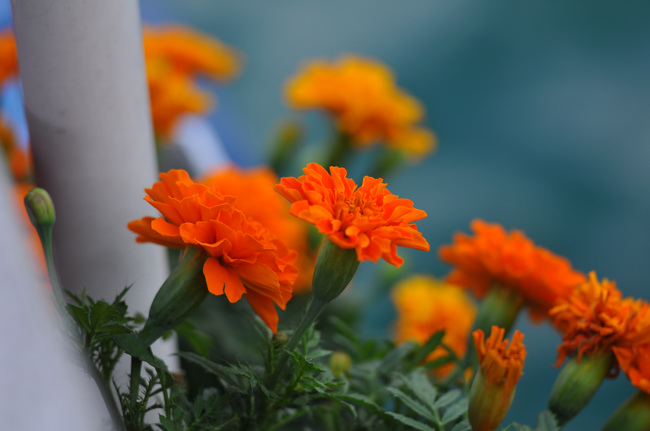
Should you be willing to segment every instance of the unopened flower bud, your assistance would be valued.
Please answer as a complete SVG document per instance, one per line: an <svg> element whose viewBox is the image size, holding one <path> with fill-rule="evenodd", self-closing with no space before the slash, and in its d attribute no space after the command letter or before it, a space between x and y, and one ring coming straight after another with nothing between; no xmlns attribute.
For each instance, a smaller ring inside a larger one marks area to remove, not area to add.
<svg viewBox="0 0 650 431"><path fill-rule="evenodd" d="M341 351L337 351L331 354L329 363L330 369L333 376L338 377L348 372L352 365L350 356L346 353Z"/></svg>
<svg viewBox="0 0 650 431"><path fill-rule="evenodd" d="M166 332L174 328L179 324L194 310L201 304L208 294L208 290L205 277L203 273L203 265L207 256L194 247L190 247L186 251L182 260L174 269L158 291L152 303L147 321L141 333L143 341L149 345L159 338Z"/></svg>
<svg viewBox="0 0 650 431"><path fill-rule="evenodd" d="M493 326L490 337L484 342L484 334L482 330L477 330L473 333L473 337L479 360L479 367L471 387L469 399L468 416L473 431L491 431L497 428L507 413L514 398L516 386L522 374L526 351L522 342L523 336L522 332L516 331L509 346L507 340L503 340L505 329Z"/></svg>
<svg viewBox="0 0 650 431"><path fill-rule="evenodd" d="M285 345L288 340L288 335L287 337L286 333L280 332L276 332L272 337L272 342L275 347L280 347L284 345Z"/></svg>
<svg viewBox="0 0 650 431"><path fill-rule="evenodd" d="M46 190L36 187L27 193L24 199L24 203L31 222L38 231L42 228L51 227L55 221L55 214L54 205L50 196Z"/></svg>
<svg viewBox="0 0 650 431"><path fill-rule="evenodd" d="M622 404L612 415L602 429L602 431L618 431L622 430L629 431L645 431L650 429L650 394L641 390L639 390Z"/></svg>
<svg viewBox="0 0 650 431"><path fill-rule="evenodd" d="M325 237L319 251L314 272L312 285L313 295L320 300L328 302L339 296L347 286L358 269L359 263L355 249L343 249L332 242L329 238Z"/></svg>
<svg viewBox="0 0 650 431"><path fill-rule="evenodd" d="M579 361L575 356L567 362L558 376L551 391L548 405L549 409L556 417L560 426L564 424L577 415L588 403L594 395L611 368L613 357L612 352L605 352L592 355L582 355Z"/></svg>

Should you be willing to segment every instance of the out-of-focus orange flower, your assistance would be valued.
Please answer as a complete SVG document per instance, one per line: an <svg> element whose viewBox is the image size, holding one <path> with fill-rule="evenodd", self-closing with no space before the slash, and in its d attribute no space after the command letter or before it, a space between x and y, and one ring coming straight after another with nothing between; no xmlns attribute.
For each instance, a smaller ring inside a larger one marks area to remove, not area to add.
<svg viewBox="0 0 650 431"><path fill-rule="evenodd" d="M490 335L486 341L482 330L476 330L472 335L478 356L480 365L471 389L468 412L473 431L492 431L498 426L505 416L512 402L517 384L523 372L524 361L527 353L523 344L523 334L517 330L513 335L512 342L508 346L508 340L503 340L505 329L493 326Z"/></svg>
<svg viewBox="0 0 650 431"><path fill-rule="evenodd" d="M152 119L156 134L165 139L169 137L181 116L191 114L206 114L214 105L214 99L211 94L201 89L196 83L197 77L204 77L214 80L222 81L232 78L238 73L240 66L239 55L217 39L188 28L179 26L166 26L162 27L144 27L143 32L143 45L151 103Z"/></svg>
<svg viewBox="0 0 650 431"><path fill-rule="evenodd" d="M395 326L395 342L400 345L408 340L413 340L422 345L437 331L446 330L442 342L446 345L460 358L464 357L467 349L467 341L476 313L476 307L463 289L441 282L430 276L422 275L416 275L402 281L393 289L392 298L397 311L397 320ZM441 357L447 356L447 350L440 346L427 357L426 361L431 361ZM434 371L440 376L444 376L453 370L454 364L448 364Z"/></svg>
<svg viewBox="0 0 650 431"><path fill-rule="evenodd" d="M167 140L171 135L180 118L192 114L200 115L208 113L214 105L215 101L212 95L198 88L191 77L175 73L168 69L158 69L147 60L147 77L150 97L152 122L156 135Z"/></svg>
<svg viewBox="0 0 650 431"><path fill-rule="evenodd" d="M298 253L296 265L298 269L298 277L294 285L294 293L309 288L313 274L315 261L309 254L309 249L307 240L308 232L307 225L289 213L289 204L273 190L278 181L277 175L270 169L266 167L259 167L245 170L232 165L225 168L216 170L203 177L200 182L224 195L236 197L235 207L262 224L266 228L284 242L289 249L294 250Z"/></svg>
<svg viewBox="0 0 650 431"><path fill-rule="evenodd" d="M382 180L366 176L358 189L354 181L346 177L347 173L346 169L338 167L330 167L330 173L317 163L311 163L303 170L306 175L297 178L293 177L282 178L280 183L274 189L292 203L290 213L313 224L335 244L344 249L355 249L359 261L369 260L376 262L381 258L398 267L402 265L403 259L397 255L397 246L408 247L428 251L430 246L412 222L425 218L427 213L413 207L413 202L407 199L401 199L388 191Z"/></svg>
<svg viewBox="0 0 650 431"><path fill-rule="evenodd" d="M25 181L30 177L32 169L31 164L31 158L29 154L17 145L14 133L11 127L4 119L0 117L0 145L7 160L12 177L17 181Z"/></svg>
<svg viewBox="0 0 650 431"><path fill-rule="evenodd" d="M491 284L495 283L520 294L529 308L533 319L537 321L541 320L560 297L564 297L570 294L574 287L585 281L585 275L574 270L568 260L552 253L546 249L537 246L521 232L516 230L509 233L500 225L487 223L481 220L474 220L470 225L476 236L470 236L460 232L455 235L453 244L440 247L439 254L441 260L455 267L447 277L447 282L471 289L480 297L486 294Z"/></svg>
<svg viewBox="0 0 650 431"><path fill-rule="evenodd" d="M646 301L623 298L615 283L605 279L599 282L594 272L590 272L588 280L579 286L566 298L559 298L556 306L550 310L549 314L553 322L563 333L563 342L558 348L558 366L563 362L566 356L577 353L578 362L583 354L591 355L609 350L613 351L616 356L629 357L626 351L638 345L650 343L650 306Z"/></svg>
<svg viewBox="0 0 650 431"><path fill-rule="evenodd" d="M10 29L6 29L0 32L0 87L2 87L5 83L7 81L18 76L18 59L15 38L13 33Z"/></svg>
<svg viewBox="0 0 650 431"><path fill-rule="evenodd" d="M146 57L163 63L169 68L186 75L208 77L215 80L227 80L236 76L240 68L240 62L239 55L230 47L213 37L190 28L177 25L169 25L160 27L144 26L143 31L143 43Z"/></svg>
<svg viewBox="0 0 650 431"><path fill-rule="evenodd" d="M286 97L290 106L297 109L321 109L329 113L334 119L339 130L350 137L355 145L368 146L376 142L385 142L387 146L403 150L407 154L418 157L425 155L435 149L436 139L431 131L415 126L424 116L424 110L418 101L397 87L392 73L386 66L375 61L354 56L342 57L338 62L316 61L310 63L300 72L289 81L286 87Z"/></svg>
<svg viewBox="0 0 650 431"><path fill-rule="evenodd" d="M261 224L234 207L235 197L225 196L206 186L192 181L187 172L179 169L160 174L161 181L155 183L151 189L144 189L148 195L144 198L164 216L158 218L146 217L129 223L128 228L137 234L136 242L152 242L170 247L183 248L192 246L205 251L206 259L203 269L209 291L216 295L225 294L230 302L236 302L244 295L255 311L273 331L277 331L278 315L273 303L284 309L292 294L292 289L297 273L295 266L296 252L287 248L280 240Z"/></svg>
<svg viewBox="0 0 650 431"><path fill-rule="evenodd" d="M650 394L650 343L646 343L629 347L621 347L613 346L612 349L617 359L619 366L627 375L634 386L643 391Z"/></svg>

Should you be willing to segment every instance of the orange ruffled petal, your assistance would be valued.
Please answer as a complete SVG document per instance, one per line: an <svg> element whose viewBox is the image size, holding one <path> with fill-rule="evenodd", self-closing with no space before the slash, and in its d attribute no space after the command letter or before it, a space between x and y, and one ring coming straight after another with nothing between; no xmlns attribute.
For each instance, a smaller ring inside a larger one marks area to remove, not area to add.
<svg viewBox="0 0 650 431"><path fill-rule="evenodd" d="M579 360L583 354L592 355L599 352L611 350L621 352L639 345L650 343L650 306L646 301L623 298L615 283L605 279L599 282L594 272L590 272L588 280L576 288L568 297L559 299L557 305L548 312L554 324L563 334L563 342L558 348L558 367L566 357L576 352Z"/></svg>
<svg viewBox="0 0 650 431"><path fill-rule="evenodd" d="M298 277L294 286L294 292L310 289L315 263L315 257L310 255L307 239L308 235L308 225L290 214L288 202L277 194L273 189L278 180L277 176L270 168L260 167L245 170L232 165L214 171L202 178L200 182L222 194L237 197L234 206L258 222L283 241L288 248L296 251L298 255L296 263L298 270Z"/></svg>
<svg viewBox="0 0 650 431"><path fill-rule="evenodd" d="M303 170L306 175L296 178L282 178L281 182L274 189L292 203L290 210L292 214L316 226L320 232L328 236L330 240L341 248L350 249L355 248L359 261L370 260L374 262L381 258L398 267L404 262L397 254L397 246L408 247L428 251L429 245L415 225L410 223L426 217L426 212L413 208L413 202L407 199L400 199L388 191L381 179L365 177L362 186L358 188L352 179L346 178L347 172L344 168L330 166L330 171L315 163L311 163Z"/></svg>
<svg viewBox="0 0 650 431"><path fill-rule="evenodd" d="M253 308L273 331L277 330L278 317L275 305L284 309L292 294L297 271L294 265L297 253L289 249L272 233L261 224L248 216L234 206L236 198L232 196L224 196L215 190L202 184L194 183L185 171L174 170L160 174L161 180L148 189L145 199L160 211L164 217L145 217L128 224L129 229L138 234L137 242L152 242L166 246L180 248L194 246L204 251L206 258L203 269L209 291L216 295L225 294L230 302L236 302L244 295Z"/></svg>
<svg viewBox="0 0 650 431"><path fill-rule="evenodd" d="M520 231L514 231L507 233L501 225L487 223L481 220L474 220L470 225L476 236L471 236L461 233L455 234L453 244L440 247L439 254L442 261L455 266L446 279L449 283L472 289L479 297L484 296L492 283L498 283L504 287L520 293L529 307L533 319L537 321L543 318L560 297L566 297L574 288L586 279L585 275L574 270L567 259L560 257L541 247L537 246Z"/></svg>
<svg viewBox="0 0 650 431"><path fill-rule="evenodd" d="M522 341L524 337L520 331L516 330L512 338L512 342L508 346L508 340L503 340L505 333L505 329L492 326L491 331L491 335L485 341L483 331L479 329L473 332L472 336L478 356L480 365L480 370L491 383L499 385L509 389L514 389L523 372L523 367L525 359L527 353Z"/></svg>

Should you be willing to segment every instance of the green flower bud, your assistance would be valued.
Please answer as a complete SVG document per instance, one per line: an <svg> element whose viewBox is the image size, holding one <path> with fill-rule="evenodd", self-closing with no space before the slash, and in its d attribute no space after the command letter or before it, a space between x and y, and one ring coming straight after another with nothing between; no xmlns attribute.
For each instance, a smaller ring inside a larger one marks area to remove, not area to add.
<svg viewBox="0 0 650 431"><path fill-rule="evenodd" d="M35 228L40 231L40 229L50 227L55 223L55 212L54 205L50 196L46 190L36 187L27 193L24 199L24 203L31 221Z"/></svg>
<svg viewBox="0 0 650 431"><path fill-rule="evenodd" d="M645 431L650 429L650 394L643 391L639 390L622 404L613 414L608 420L601 431L618 431L622 430L629 431Z"/></svg>
<svg viewBox="0 0 650 431"><path fill-rule="evenodd" d="M149 346L169 330L174 328L184 320L194 310L199 306L208 295L208 291L205 277L203 273L203 266L207 256L198 249L191 247L185 250L185 254L181 262L177 265L159 290L154 299L151 306L148 319L141 333L142 340Z"/></svg>
<svg viewBox="0 0 650 431"><path fill-rule="evenodd" d="M280 347L286 344L288 340L288 335L287 337L286 333L280 332L276 332L272 337L272 342L275 348L276 347Z"/></svg>
<svg viewBox="0 0 650 431"><path fill-rule="evenodd" d="M549 409L556 417L560 426L564 425L584 408L593 397L612 366L613 356L611 352L603 352L592 355L583 355L579 362L575 356L567 362L556 379L552 389L548 404Z"/></svg>
<svg viewBox="0 0 650 431"><path fill-rule="evenodd" d="M314 297L324 302L328 302L339 296L347 286L356 272L359 264L355 249L344 249L338 246L325 237L319 250L313 277L312 288Z"/></svg>
<svg viewBox="0 0 650 431"><path fill-rule="evenodd" d="M335 377L339 377L344 374L348 372L352 365L350 356L346 353L341 351L336 351L330 356L329 366L332 373Z"/></svg>

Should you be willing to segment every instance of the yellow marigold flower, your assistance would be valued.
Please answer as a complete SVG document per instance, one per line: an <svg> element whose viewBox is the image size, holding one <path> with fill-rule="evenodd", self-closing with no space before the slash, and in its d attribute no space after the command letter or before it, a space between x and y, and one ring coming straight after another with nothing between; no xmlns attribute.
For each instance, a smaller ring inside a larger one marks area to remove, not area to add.
<svg viewBox="0 0 650 431"><path fill-rule="evenodd" d="M408 247L428 251L429 245L413 222L425 218L427 213L413 207L413 202L407 199L401 199L388 191L382 180L366 176L359 188L352 179L346 177L347 173L346 169L338 167L330 167L330 171L315 163L310 163L303 171L307 174L298 178L290 177L282 178L280 183L274 189L292 203L290 210L292 214L314 225L338 247L349 250L355 249L358 261L370 260L376 262L381 258L398 267L402 265L403 259L397 255L397 246Z"/></svg>
<svg viewBox="0 0 650 431"><path fill-rule="evenodd" d="M509 346L507 340L503 340L505 329L492 326L491 335L485 341L483 330L477 330L472 334L480 364L470 391L468 415L473 431L491 431L497 428L507 413L514 398L516 386L523 372L523 367L527 351L522 342L524 335L516 330Z"/></svg>
<svg viewBox="0 0 650 431"><path fill-rule="evenodd" d="M437 331L445 330L443 341L460 359L466 354L468 337L476 314L476 307L465 291L455 286L444 283L430 276L424 275L417 275L405 279L395 286L392 293L392 298L397 311L397 320L395 326L395 342L400 345L408 340L413 340L422 345ZM427 357L427 361L431 361L441 357L447 356L447 351L440 345ZM454 364L448 364L434 371L439 375L444 376L452 371Z"/></svg>
<svg viewBox="0 0 650 431"><path fill-rule="evenodd" d="M15 39L12 30L6 29L0 32L0 88L7 81L18 76L18 59Z"/></svg>
<svg viewBox="0 0 650 431"><path fill-rule="evenodd" d="M237 197L234 206L263 225L278 238L282 238L288 248L297 252L298 256L296 264L298 268L298 277L294 285L294 294L300 290L309 289L314 269L315 259L309 255L307 224L293 216L289 212L289 203L273 190L278 181L277 175L270 169L266 167L260 167L249 169L242 169L232 165L225 168L216 170L203 177L200 182L224 195Z"/></svg>
<svg viewBox="0 0 650 431"><path fill-rule="evenodd" d="M574 270L568 260L536 245L521 232L516 230L509 233L500 225L487 223L477 219L472 222L471 227L476 235L472 237L463 233L455 234L453 244L440 247L439 254L441 260L455 267L447 277L447 282L471 289L481 298L486 294L492 284L497 283L503 287L520 295L529 308L532 318L537 321L541 320L554 305L559 298L569 295L574 288L585 280L584 274Z"/></svg>
<svg viewBox="0 0 650 431"><path fill-rule="evenodd" d="M432 132L416 125L423 118L424 110L418 101L397 87L392 73L385 65L371 60L354 56L342 57L338 62L316 61L310 63L287 83L286 90L286 97L290 106L296 109L322 109L332 116L339 130L350 137L354 144L363 147L368 146L376 142L385 142L388 147L400 149L410 155L418 157L425 155L435 149L436 139Z"/></svg>
<svg viewBox="0 0 650 431"><path fill-rule="evenodd" d="M590 272L588 280L580 285L567 297L558 299L558 304L548 312L553 322L563 333L563 342L558 348L558 365L563 362L566 356L577 353L578 361L583 354L593 354L611 350L627 357L626 350L642 344L650 343L650 306L646 301L623 298L615 283L605 279L599 282L594 271Z"/></svg>
<svg viewBox="0 0 650 431"><path fill-rule="evenodd" d="M180 117L189 114L205 114L215 105L212 95L198 87L195 80L201 76L220 81L230 79L238 73L240 66L239 54L216 39L188 28L177 26L155 27L147 27L143 28L143 42L154 129L157 135L163 138L168 138Z"/></svg>

